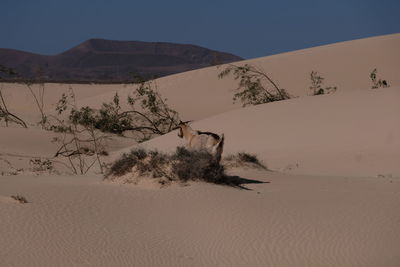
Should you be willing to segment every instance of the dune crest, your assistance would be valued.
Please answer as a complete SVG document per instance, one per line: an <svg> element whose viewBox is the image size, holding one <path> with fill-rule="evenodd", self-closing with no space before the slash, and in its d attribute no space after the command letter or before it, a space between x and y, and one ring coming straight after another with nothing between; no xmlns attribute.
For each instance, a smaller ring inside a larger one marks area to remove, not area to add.
<svg viewBox="0 0 400 267"><path fill-rule="evenodd" d="M65 172L46 171L46 159L53 159L57 145L51 142L54 132L42 130L37 124L40 117L30 93L23 85L1 83L0 87L11 111L27 121L27 129L15 125L0 128L0 266L286 266L397 267L400 263L399 251L400 243L399 213L400 199L400 75L400 33L318 47L241 62L255 64L267 71L279 85L299 98L242 108L239 103L232 104L233 91L238 83L232 79L217 79L220 68L212 67L161 78L156 81L161 93L171 107L181 113L182 120L194 120L192 128L225 135L223 157L240 152L255 154L269 169L232 165L228 174L237 177L244 186L237 187L193 181L187 186L173 185L160 188L157 181L140 177L137 186L106 182L95 168L86 175L72 175ZM116 91L123 100L134 89L134 85L72 85L46 84L44 111L54 115L55 104L71 85L74 89L79 106L101 107L102 103L111 101ZM108 164L138 145L135 140L115 135L110 140L104 158ZM183 144L176 130L139 145L148 148L168 152ZM327 85L338 86L337 92L328 95L308 96L310 71L317 71L326 79ZM390 84L389 88L371 89L370 73L375 67ZM29 204L20 206L12 198L13 194L27 197Z"/></svg>

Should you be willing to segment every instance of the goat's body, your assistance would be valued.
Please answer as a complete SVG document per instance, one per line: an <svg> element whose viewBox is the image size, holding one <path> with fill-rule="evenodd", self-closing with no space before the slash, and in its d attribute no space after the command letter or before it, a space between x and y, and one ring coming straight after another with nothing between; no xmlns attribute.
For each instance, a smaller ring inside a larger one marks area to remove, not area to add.
<svg viewBox="0 0 400 267"><path fill-rule="evenodd" d="M216 139L213 137L209 135L203 134L199 134L197 131L196 134L192 135L192 136L187 144L188 148L196 149L198 150L202 149L211 150L213 146L214 146L218 143L219 137Z"/></svg>
<svg viewBox="0 0 400 267"><path fill-rule="evenodd" d="M180 127L181 132L177 135L186 139L186 148L194 150L205 150L212 154L219 163L223 150L224 140L224 136L223 134L220 136L214 133L208 132L195 131L189 126L185 124L181 124Z"/></svg>

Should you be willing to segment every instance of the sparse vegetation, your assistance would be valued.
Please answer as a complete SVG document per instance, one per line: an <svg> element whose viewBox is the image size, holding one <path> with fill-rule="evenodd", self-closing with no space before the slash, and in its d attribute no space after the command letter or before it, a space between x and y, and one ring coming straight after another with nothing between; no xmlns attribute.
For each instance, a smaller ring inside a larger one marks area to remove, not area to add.
<svg viewBox="0 0 400 267"><path fill-rule="evenodd" d="M194 150L192 151L188 150L183 147L177 147L175 154L172 155L172 172L173 176L184 182L195 180L200 180L211 183L226 183L225 175L224 170L224 166L220 164L215 159L210 153L205 150Z"/></svg>
<svg viewBox="0 0 400 267"><path fill-rule="evenodd" d="M2 92L3 86L4 85L1 85L0 90L0 121L4 120L6 127L8 127L9 122L18 124L25 128L27 128L27 124L20 118L14 114L9 111L5 98ZM16 73L13 69L0 65L0 82L3 76L14 76L17 74Z"/></svg>
<svg viewBox="0 0 400 267"><path fill-rule="evenodd" d="M34 82L25 80L26 81L21 81L28 89L33 98L37 108L40 114L41 119L38 123L42 128L43 129L48 129L49 125L48 118L44 110L45 105L44 98L45 92L44 73L41 67L39 66L35 66L33 70L34 75L35 73L35 78L36 80ZM38 88L38 90L34 90L33 85L36 84Z"/></svg>
<svg viewBox="0 0 400 267"><path fill-rule="evenodd" d="M78 124L85 126L90 126L102 132L122 135L126 131L131 131L137 134L138 141L148 140L153 135L162 135L167 133L176 128L180 120L177 112L169 107L166 103L166 99L162 98L157 89L154 81L148 81L140 80L138 86L134 91L126 100L131 108L130 110L123 110L120 104L120 96L116 93L112 101L108 103L103 103L101 109L97 111L88 107L84 107L79 110L74 107L71 108L71 112L70 119L73 119ZM61 114L65 110L72 106L66 102L75 97L63 93L56 110ZM52 126L51 129L59 132L64 130L57 126Z"/></svg>
<svg viewBox="0 0 400 267"><path fill-rule="evenodd" d="M223 159L226 165L229 166L236 167L240 167L245 166L258 168L266 170L268 169L257 157L256 155L243 152L240 152L236 154L232 154L227 156Z"/></svg>
<svg viewBox="0 0 400 267"><path fill-rule="evenodd" d="M106 177L113 176L121 176L131 171L133 167L137 166L143 162L149 155L149 154L146 150L139 148L138 149L134 149L132 150L128 153L124 153L121 158L115 161L110 168L107 173ZM145 174L143 172L143 171L140 171L139 175ZM140 168L138 169L143 170L144 170L144 168ZM150 172L153 169L149 169Z"/></svg>
<svg viewBox="0 0 400 267"><path fill-rule="evenodd" d="M24 204L29 203L26 198L20 195L13 195L10 197L22 204Z"/></svg>
<svg viewBox="0 0 400 267"><path fill-rule="evenodd" d="M93 117L94 121L94 127L99 130L103 132L107 132L121 135L125 131L130 130L132 127L133 120L131 116L125 112L123 112L120 103L120 99L118 93L116 93L112 101L108 103L104 103L98 113Z"/></svg>
<svg viewBox="0 0 400 267"><path fill-rule="evenodd" d="M154 150L150 151L147 151L143 149L134 149L129 153L124 155L111 166L105 178L122 176L128 173L132 172L139 176L147 176L155 178L165 178L171 181L176 181L185 182L199 180L215 183L220 183L223 179L225 175L223 166L216 162L210 153L206 151L190 151L182 147L178 147L175 153L171 154L162 153Z"/></svg>
<svg viewBox="0 0 400 267"><path fill-rule="evenodd" d="M126 112L127 115L132 115L133 120L137 126L129 130L139 131L143 135L142 140L148 139L152 134L161 135L168 133L177 127L180 120L178 112L170 108L167 104L167 99L162 97L158 91L156 82L152 80L148 81L144 81L143 79L137 78L138 86L134 92L128 98L128 102L131 107L131 110Z"/></svg>
<svg viewBox="0 0 400 267"><path fill-rule="evenodd" d="M96 129L95 126L96 119L94 110L89 107L83 107L80 109L77 108L75 99L75 95L71 87L70 90L69 95L63 94L57 105L56 109L59 115L68 110L70 111L69 120L67 121L55 117L58 124L52 126L52 129L60 133L60 136L56 138L52 141L61 144L54 157L62 156L68 159L70 169L72 170L74 174L86 174L93 166L97 161L101 173L103 173L104 164L101 160L102 155L106 154L104 142L108 137Z"/></svg>
<svg viewBox="0 0 400 267"><path fill-rule="evenodd" d="M247 64L240 66L229 64L218 76L220 79L225 77L232 73L235 80L239 80L239 85L236 92L233 97L234 102L239 100L243 106L260 104L289 99L292 97L285 91L286 90L281 88L261 69L251 65Z"/></svg>
<svg viewBox="0 0 400 267"><path fill-rule="evenodd" d="M121 176L124 183L130 183L139 177L143 177L162 178L158 180L163 184L175 181L179 182L198 181L202 181L210 183L221 184L240 187L240 185L245 180L234 176L230 176L225 173L225 166L216 161L210 153L204 150L188 150L183 147L177 147L176 151L172 154L168 154L160 152L154 150L150 151L141 148L137 148L129 152L122 155L122 157L114 162L109 169L105 177L106 180L121 180ZM258 160L255 156L240 152L235 160L245 162L252 162L253 166L260 167L266 169Z"/></svg>
<svg viewBox="0 0 400 267"><path fill-rule="evenodd" d="M327 87L323 88L322 86L324 78L317 73L316 71L313 71L310 73L311 85L309 88L313 96L314 95L318 95L329 94L335 92L337 89L337 87Z"/></svg>
<svg viewBox="0 0 400 267"><path fill-rule="evenodd" d="M68 159L70 169L76 174L85 174L97 163L102 174L104 171L104 164L101 159L101 157L108 154L105 148L105 140L109 137L106 133L118 134L121 135L126 131L131 131L139 133L138 139L141 141L149 139L153 134L164 134L172 130L178 125L179 119L178 113L167 106L166 99L163 99L156 89L152 87L151 82L140 80L138 85L133 94L126 99L132 110L123 111L120 104L120 99L117 93L110 103L104 103L100 110L94 110L88 106L77 108L74 91L70 88L69 92L63 94L57 104L56 109L58 116L49 116L55 122L47 128L61 135L52 140L60 145L54 157L62 156ZM61 119L63 113L69 114L67 119Z"/></svg>
<svg viewBox="0 0 400 267"><path fill-rule="evenodd" d="M35 158L30 160L30 164L32 165L32 170L35 172L52 172L54 169L53 163L52 161L48 159Z"/></svg>
<svg viewBox="0 0 400 267"><path fill-rule="evenodd" d="M383 88L390 87L389 83L385 80L379 79L377 77L377 70L376 68L370 73L370 77L372 82L373 83L372 88L373 89Z"/></svg>
<svg viewBox="0 0 400 267"><path fill-rule="evenodd" d="M0 163L4 163L2 164L0 164L0 168L1 168L0 172L0 176L11 175L18 175L24 169L18 169L13 166L9 160L5 159L0 157Z"/></svg>

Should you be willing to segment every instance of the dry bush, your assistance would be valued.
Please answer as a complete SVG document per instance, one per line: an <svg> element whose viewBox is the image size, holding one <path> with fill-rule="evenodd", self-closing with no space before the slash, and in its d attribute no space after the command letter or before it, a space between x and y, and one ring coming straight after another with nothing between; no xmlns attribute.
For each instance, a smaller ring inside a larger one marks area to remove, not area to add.
<svg viewBox="0 0 400 267"><path fill-rule="evenodd" d="M68 120L63 120L58 117L52 116L55 120L57 124L51 126L51 130L59 133L59 136L52 140L60 145L54 157L63 157L67 159L69 164L68 166L74 174L85 174L97 163L101 173L104 173L104 164L101 159L101 156L108 154L105 150L105 142L109 137L95 128L95 123L96 119L94 110L89 107L82 107L81 109L77 109L75 95L71 87L69 93L69 94L63 94L57 105L56 110L60 116L64 111L69 111L69 115Z"/></svg>
<svg viewBox="0 0 400 267"><path fill-rule="evenodd" d="M390 87L389 83L385 80L379 79L377 77L377 70L376 68L370 73L370 77L372 84L373 82L372 89L374 89Z"/></svg>
<svg viewBox="0 0 400 267"><path fill-rule="evenodd" d="M1 85L0 92L0 121L4 120L6 126L7 128L9 123L15 123L20 125L25 128L27 128L27 125L24 120L23 120L14 114L9 111L5 98L2 92L3 86L4 85ZM7 77L8 76L14 76L18 74L12 69L1 65L0 66L0 80L1 82L3 76Z"/></svg>
<svg viewBox="0 0 400 267"><path fill-rule="evenodd" d="M115 177L119 177L132 172L139 176L144 176L156 178L165 178L171 181L178 181L182 182L195 181L204 181L214 183L223 183L224 173L224 167L217 162L211 154L206 151L191 151L179 146L173 154L168 154L153 150L149 151L140 148L132 150L131 152L123 154L122 157L114 162L108 171L105 179L113 180Z"/></svg>
<svg viewBox="0 0 400 267"><path fill-rule="evenodd" d="M126 183L134 183L138 177L162 178L157 181L163 184L176 181L185 183L191 181L202 181L210 183L225 185L246 189L241 185L244 183L251 183L258 182L234 176L230 176L225 173L225 166L216 161L214 157L207 151L189 150L183 147L177 147L176 151L172 154L168 154L156 151L150 151L140 148L134 149L128 153L123 154L122 157L114 162L109 169L104 180L119 181ZM256 156L244 153L240 153L232 157L232 160L243 163L245 162L251 164L247 166L265 169L267 168L259 162Z"/></svg>
<svg viewBox="0 0 400 267"><path fill-rule="evenodd" d="M146 150L142 149L138 148L140 149L134 149L132 150L128 153L124 153L121 158L115 161L111 166L107 172L106 177L113 176L121 176L131 171L133 167L137 165L149 156Z"/></svg>
<svg viewBox="0 0 400 267"><path fill-rule="evenodd" d="M54 169L53 163L52 161L48 159L34 158L35 159L31 159L29 163L32 165L32 170L35 172L52 172Z"/></svg>
<svg viewBox="0 0 400 267"><path fill-rule="evenodd" d="M45 112L45 104L44 100L45 92L45 82L44 84L45 76L44 71L41 66L37 65L33 66L32 71L34 75L34 80L31 81L27 80L21 80L21 83L25 85L28 89L31 95L40 114L40 121L36 123L42 127L42 129L46 130L50 127L48 119L49 119L47 114ZM37 89L38 90L34 89L34 85L36 85Z"/></svg>
<svg viewBox="0 0 400 267"><path fill-rule="evenodd" d="M267 170L269 169L258 159L256 155L243 152L239 152L239 153L226 156L223 160L225 162L226 166L233 167L241 167L245 166Z"/></svg>
<svg viewBox="0 0 400 267"><path fill-rule="evenodd" d="M178 147L175 153L171 156L172 162L172 172L173 176L177 178L181 181L187 182L193 180L201 180L206 182L215 183L224 183L224 177L226 176L224 172L224 166L220 164L215 159L208 151L204 150L188 150L183 147Z"/></svg>
<svg viewBox="0 0 400 267"><path fill-rule="evenodd" d="M336 86L332 87L331 86L323 88L322 86L324 78L317 73L316 71L313 71L310 73L311 85L309 88L310 92L311 90L312 95L319 95L328 94L336 92L337 88Z"/></svg>
<svg viewBox="0 0 400 267"><path fill-rule="evenodd" d="M22 204L24 204L29 203L26 198L20 195L13 195L10 197Z"/></svg>

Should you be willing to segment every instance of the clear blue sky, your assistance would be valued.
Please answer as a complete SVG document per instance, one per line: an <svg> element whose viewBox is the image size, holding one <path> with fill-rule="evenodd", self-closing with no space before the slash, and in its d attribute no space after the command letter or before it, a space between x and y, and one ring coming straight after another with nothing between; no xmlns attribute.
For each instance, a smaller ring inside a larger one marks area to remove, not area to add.
<svg viewBox="0 0 400 267"><path fill-rule="evenodd" d="M221 51L230 52L245 58L253 58L330 43L373 36L400 32L400 0L283 0L279 1L257 0L140 0L98 0L94 1L84 0L0 0L0 48L11 48L44 54L55 54L60 53L90 38L100 38L116 40L129 40L156 41L194 44Z"/></svg>

